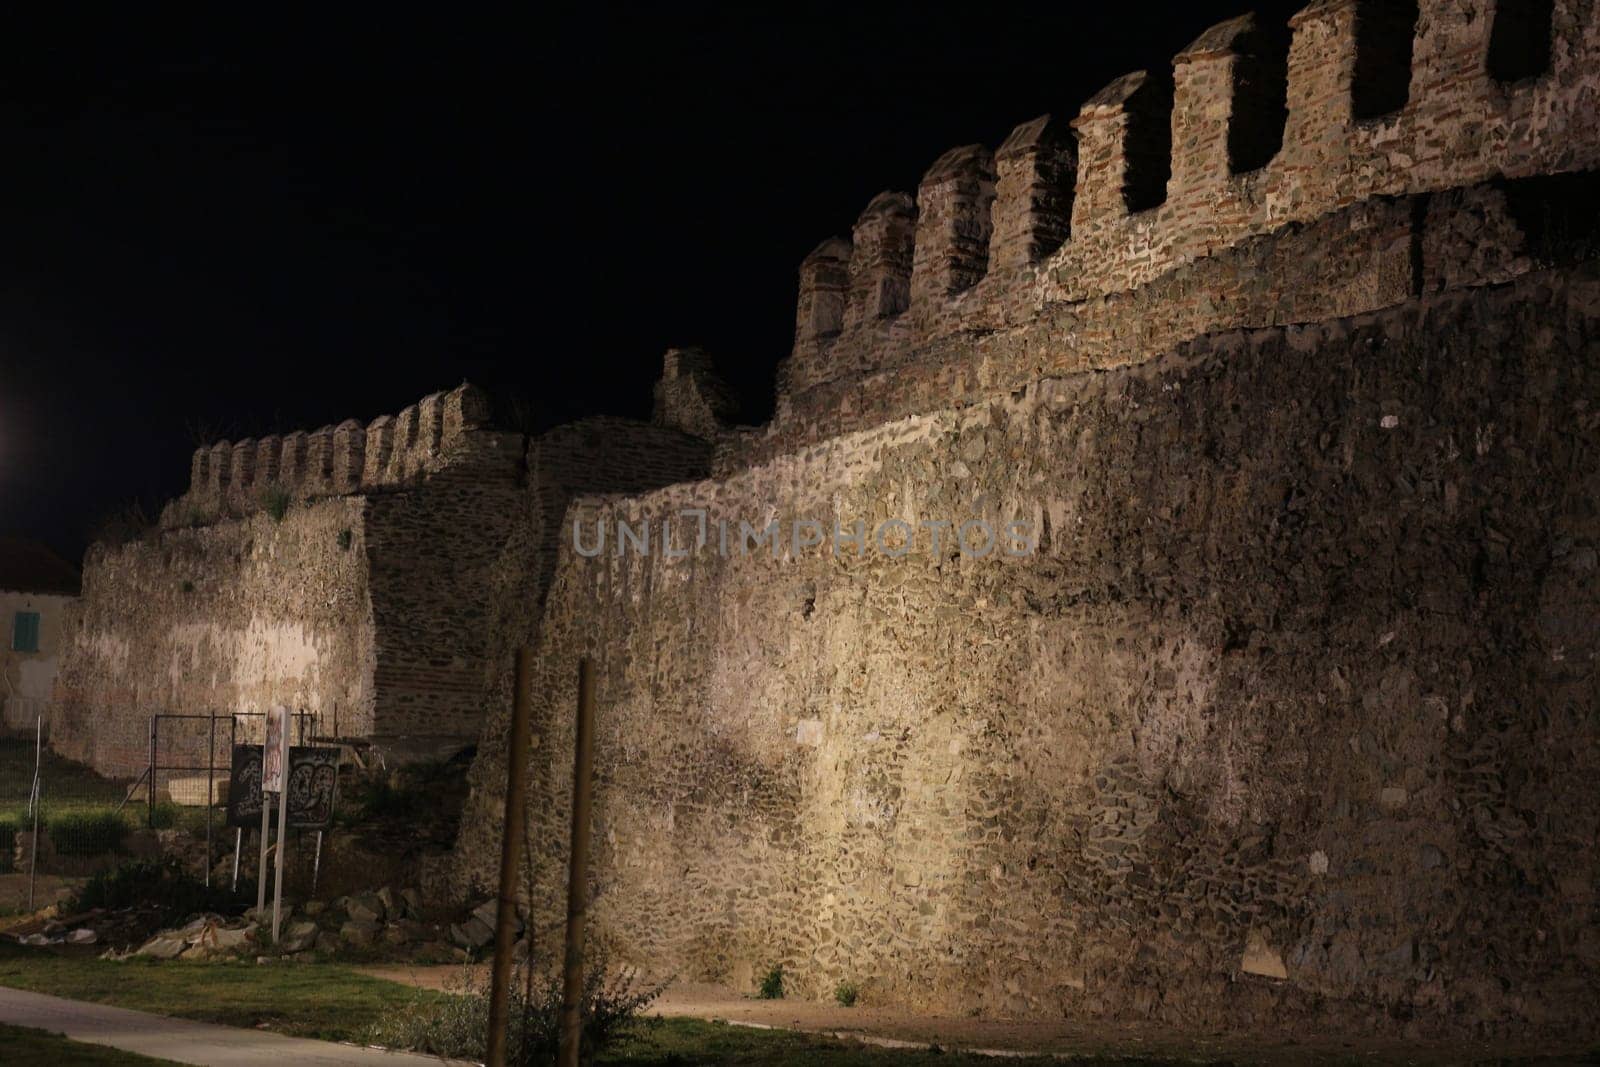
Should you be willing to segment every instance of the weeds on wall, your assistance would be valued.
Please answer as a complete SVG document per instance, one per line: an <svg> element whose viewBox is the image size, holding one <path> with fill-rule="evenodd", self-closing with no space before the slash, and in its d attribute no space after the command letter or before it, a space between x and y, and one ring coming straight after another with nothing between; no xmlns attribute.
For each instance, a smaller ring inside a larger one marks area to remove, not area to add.
<svg viewBox="0 0 1600 1067"><path fill-rule="evenodd" d="M858 988L851 982L841 982L834 991L834 996L837 1003L844 1007L853 1007L858 998Z"/></svg>
<svg viewBox="0 0 1600 1067"><path fill-rule="evenodd" d="M351 547L353 543L353 533L348 527L339 532L336 539L338 547L342 550L348 551Z"/></svg>
<svg viewBox="0 0 1600 1067"><path fill-rule="evenodd" d="M784 975L783 968L780 964L772 967L763 977L760 983L758 994L758 999L782 999L784 995Z"/></svg>
<svg viewBox="0 0 1600 1067"><path fill-rule="evenodd" d="M149 517L140 501L133 500L121 509L102 518L96 526L92 538L94 543L110 547L118 547L151 538L157 530L157 524Z"/></svg>
<svg viewBox="0 0 1600 1067"><path fill-rule="evenodd" d="M280 485L273 484L268 486L262 491L261 498L262 509L276 522L281 522L289 509L292 501L292 497L289 491Z"/></svg>

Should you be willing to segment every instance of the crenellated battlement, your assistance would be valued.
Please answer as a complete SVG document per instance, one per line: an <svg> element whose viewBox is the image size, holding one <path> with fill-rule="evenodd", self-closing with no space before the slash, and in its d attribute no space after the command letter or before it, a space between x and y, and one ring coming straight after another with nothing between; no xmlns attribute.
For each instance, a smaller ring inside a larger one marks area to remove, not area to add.
<svg viewBox="0 0 1600 1067"><path fill-rule="evenodd" d="M801 263L794 348L780 371L778 415L769 433L782 435L787 420L807 418L812 404L836 404L840 383L914 362L920 353L954 336L987 334L1023 326L1049 306L1091 303L1150 284L1178 268L1292 224L1305 224L1364 201L1600 167L1600 16L1589 0L1317 0L1279 28L1248 14L1214 26L1162 68L1125 74L1091 97L1068 123L1047 115L1018 126L994 153L977 144L947 151L926 172L915 195L887 191L871 200L849 237L827 239ZM1315 283L1290 274L1277 281L1284 290Z"/></svg>
<svg viewBox="0 0 1600 1067"><path fill-rule="evenodd" d="M317 429L201 446L192 456L189 492L165 508L163 526L185 525L226 515L247 513L265 506L270 496L281 493L292 499L340 495L411 484L457 459L465 434L490 427L490 401L476 386L465 384L449 392L432 394L394 416L384 415L365 425L353 419Z"/></svg>

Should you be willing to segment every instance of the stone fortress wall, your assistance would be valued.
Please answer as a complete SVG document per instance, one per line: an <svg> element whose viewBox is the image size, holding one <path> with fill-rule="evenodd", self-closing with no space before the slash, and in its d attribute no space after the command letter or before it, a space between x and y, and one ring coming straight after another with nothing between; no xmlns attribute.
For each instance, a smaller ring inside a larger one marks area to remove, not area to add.
<svg viewBox="0 0 1600 1067"><path fill-rule="evenodd" d="M426 398L396 418L204 447L194 454L190 491L164 508L159 532L123 546L93 546L85 562L84 594L71 621L52 705L52 744L110 774L134 776L148 764L148 718L153 713L258 712L278 702L316 715L321 734L427 747L470 744L479 729L487 637L480 603L473 601L521 498L522 436L493 430L482 391L465 386ZM173 744L194 746L197 736L174 725Z"/></svg>
<svg viewBox="0 0 1600 1067"><path fill-rule="evenodd" d="M147 766L149 715L257 712L279 702L312 714L318 735L371 742L391 761L432 756L477 742L487 701L497 699L504 634L520 632L506 621L536 608L553 561L556 523L573 491L644 489L700 475L709 469L711 444L672 426L595 417L533 437L497 427L485 392L465 385L426 398L394 417L201 447L194 455L189 490L164 508L159 532L126 545L93 547L84 563L84 593L64 628L62 664L50 705L52 745L110 775L134 777ZM663 422L693 422L698 414L689 374L661 404ZM182 762L201 734L174 723L162 762Z"/></svg>
<svg viewBox="0 0 1600 1067"><path fill-rule="evenodd" d="M1068 133L1046 118L1021 127L996 154L973 147L942 156L917 192L876 197L847 241L827 241L802 264L796 339L769 427L727 428L699 356L672 355L661 391L717 441L713 477L654 490L572 496L536 613L504 641L538 649L529 829L534 929L556 929L562 911L576 658L592 655L600 668L593 914L598 934L652 970L743 985L779 963L797 994L824 997L846 980L880 1003L1006 1016L1140 1017L1213 1027L1301 1021L1402 1033L1595 1035L1600 965L1595 633L1600 633L1600 269L1594 169L1600 150L1600 19L1592 4L1322 0L1295 17L1287 43L1246 19L1211 30L1162 73L1121 78L1087 105ZM689 508L736 521L1029 521L1040 543L1023 558L809 546L754 553L574 552L569 528L674 523L674 545L695 544ZM507 700L491 702L454 863L434 873L451 892L490 885L499 848Z"/></svg>
<svg viewBox="0 0 1600 1067"><path fill-rule="evenodd" d="M940 404L975 401L1047 375L1137 362L1198 334L1377 309L1397 298L1373 278L1353 284L1332 256L1301 266L1269 257L1238 261L1232 277L1206 261L1224 249L1303 229L1358 204L1373 212L1403 197L1418 211L1430 194L1496 180L1592 169L1600 160L1600 77L1594 69L1600 34L1589 0L1406 3L1326 0L1300 11L1285 37L1247 15L1214 27L1176 57L1170 71L1137 71L1096 94L1069 124L1047 115L1021 125L993 152L981 144L954 149L935 160L913 196L890 191L873 198L846 238L826 239L801 265L795 348L782 369L777 417L731 453L727 467ZM1408 253L1403 232L1360 233L1369 217L1359 211L1323 228L1323 236L1371 246L1393 240L1401 274ZM990 351L1045 316L1060 327L1032 351Z"/></svg>

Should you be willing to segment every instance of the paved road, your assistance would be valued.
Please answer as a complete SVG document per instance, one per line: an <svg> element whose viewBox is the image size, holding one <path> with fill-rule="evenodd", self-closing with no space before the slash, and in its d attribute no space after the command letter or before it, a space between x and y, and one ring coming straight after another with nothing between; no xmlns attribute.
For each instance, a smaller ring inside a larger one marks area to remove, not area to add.
<svg viewBox="0 0 1600 1067"><path fill-rule="evenodd" d="M61 1033L72 1039L182 1063L221 1067L349 1067L435 1067L454 1062L417 1054L396 1053L178 1019L0 987L0 1022ZM4 1049L0 1047L0 1062L4 1061Z"/></svg>

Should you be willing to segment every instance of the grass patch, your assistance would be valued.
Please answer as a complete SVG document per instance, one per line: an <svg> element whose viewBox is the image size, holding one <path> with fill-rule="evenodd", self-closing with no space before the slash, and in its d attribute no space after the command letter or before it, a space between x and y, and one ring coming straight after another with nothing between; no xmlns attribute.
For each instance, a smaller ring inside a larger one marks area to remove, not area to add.
<svg viewBox="0 0 1600 1067"><path fill-rule="evenodd" d="M0 1053L8 1067L60 1067L65 1064L80 1065L87 1067L149 1067L160 1064L171 1064L176 1061L151 1058L98 1045L70 1040L61 1035L35 1029L0 1024Z"/></svg>
<svg viewBox="0 0 1600 1067"><path fill-rule="evenodd" d="M418 1003L418 990L333 965L284 962L259 965L253 961L217 963L131 959L120 962L0 943L0 985L171 1016L247 1028L264 1026L280 1033L330 1040L357 1040L381 1020L403 1006ZM421 993L421 1001L446 995Z"/></svg>
<svg viewBox="0 0 1600 1067"><path fill-rule="evenodd" d="M1058 1067L1063 1061L1041 1057L996 1058L931 1050L886 1049L818 1036L775 1030L760 1030L692 1019L674 1018L657 1020L622 1039L614 1049L601 1054L595 1062L636 1067L685 1067L689 1065L718 1064L742 1067L994 1067L998 1062L1017 1067ZM1104 1063L1127 1067L1146 1062L1107 1058L1070 1061L1083 1064Z"/></svg>
<svg viewBox="0 0 1600 1067"><path fill-rule="evenodd" d="M134 959L121 962L0 943L0 985L172 1016L246 1028L262 1026L281 1033L330 1040L360 1041L399 1011L426 1010L431 1002L451 1000L447 994L422 991L330 964L283 962L261 965L250 962L209 963ZM735 1067L995 1067L994 1058L933 1050L886 1049L814 1035L742 1027L691 1019L648 1019L599 1055L597 1064L633 1067L689 1067L696 1064ZM1217 1061L1091 1055L1066 1061L1079 1066L1170 1067ZM78 1048L58 1049L51 1059L37 1061L49 1066L101 1062L77 1056ZM1020 1057L1002 1062L1019 1067L1042 1067L1064 1063L1059 1059ZM0 1030L0 1063L34 1063L13 1058ZM105 1064L138 1064L152 1061L108 1059Z"/></svg>
<svg viewBox="0 0 1600 1067"><path fill-rule="evenodd" d="M46 749L43 753L40 768L42 798L47 808L59 811L88 808L113 807L122 802L127 786L97 774L87 766L59 756ZM33 737L0 739L0 804L9 808L26 807L34 772L35 750Z"/></svg>
<svg viewBox="0 0 1600 1067"><path fill-rule="evenodd" d="M834 996L837 1003L844 1007L853 1007L858 998L859 992L854 983L842 982L835 989Z"/></svg>

